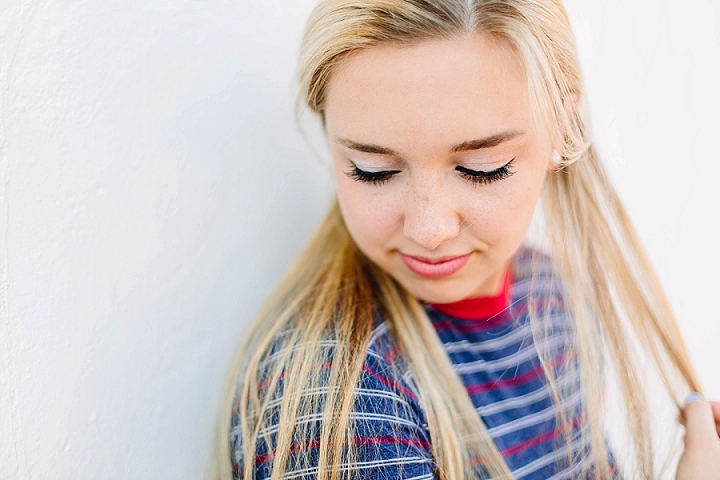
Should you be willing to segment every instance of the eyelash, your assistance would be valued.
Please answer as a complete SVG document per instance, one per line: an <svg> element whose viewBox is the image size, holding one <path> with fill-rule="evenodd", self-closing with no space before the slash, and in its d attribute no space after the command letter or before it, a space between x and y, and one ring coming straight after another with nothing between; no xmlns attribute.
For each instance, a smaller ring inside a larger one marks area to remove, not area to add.
<svg viewBox="0 0 720 480"><path fill-rule="evenodd" d="M492 171L477 171L458 166L455 169L460 173L470 182L478 184L489 184L508 178L516 173L510 169L515 159L514 157L506 164Z"/></svg>
<svg viewBox="0 0 720 480"><path fill-rule="evenodd" d="M508 178L516 173L510 169L515 157L506 164L492 171L477 171L465 168L457 165L456 169L465 179L472 183L486 185ZM359 182L368 183L375 185L381 185L389 181L395 174L400 173L400 170L369 172L361 170L355 165L354 168L347 173L349 177Z"/></svg>
<svg viewBox="0 0 720 480"><path fill-rule="evenodd" d="M396 170L390 171L369 172L361 170L356 166L352 170L348 172L348 176L359 182L368 183L375 185L381 185L389 181L395 174L399 173L401 172Z"/></svg>

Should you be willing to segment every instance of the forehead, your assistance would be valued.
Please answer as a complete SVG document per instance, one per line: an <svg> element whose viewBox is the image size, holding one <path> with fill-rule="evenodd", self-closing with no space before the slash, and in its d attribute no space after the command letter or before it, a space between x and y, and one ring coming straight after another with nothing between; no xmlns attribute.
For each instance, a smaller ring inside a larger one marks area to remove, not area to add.
<svg viewBox="0 0 720 480"><path fill-rule="evenodd" d="M370 140L379 144L406 147L403 142L417 144L420 138L425 143L455 142L508 129L529 130L532 124L526 76L518 60L508 46L481 35L470 35L458 38L428 40L411 46L381 45L359 51L342 60L333 73L328 89L325 116L329 134L340 136L363 136L362 140Z"/></svg>

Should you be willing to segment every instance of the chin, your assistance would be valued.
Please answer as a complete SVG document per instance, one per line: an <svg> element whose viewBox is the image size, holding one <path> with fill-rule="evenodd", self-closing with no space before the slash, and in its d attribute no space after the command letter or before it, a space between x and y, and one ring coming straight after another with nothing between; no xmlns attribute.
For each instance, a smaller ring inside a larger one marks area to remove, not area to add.
<svg viewBox="0 0 720 480"><path fill-rule="evenodd" d="M452 303L468 298L471 294L471 290L466 292L461 288L455 287L449 282L438 282L434 285L406 285L400 282L411 294L419 300L429 303L443 304Z"/></svg>

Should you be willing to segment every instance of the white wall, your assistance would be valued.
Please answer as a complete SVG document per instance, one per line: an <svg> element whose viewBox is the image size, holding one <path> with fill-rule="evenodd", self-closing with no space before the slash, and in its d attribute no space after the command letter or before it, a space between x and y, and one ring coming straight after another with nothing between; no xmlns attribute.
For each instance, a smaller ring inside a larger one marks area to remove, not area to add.
<svg viewBox="0 0 720 480"><path fill-rule="evenodd" d="M597 144L623 200L657 268L675 310L691 356L709 395L720 399L720 209L720 18L720 2L713 0L671 1L567 0L567 7L574 24L585 75Z"/></svg>
<svg viewBox="0 0 720 480"><path fill-rule="evenodd" d="M292 114L292 76L299 37L312 0L261 2L214 0L36 1L4 0L0 6L0 479L201 479L226 369L242 329L319 218L329 198L329 177L294 128ZM571 0L567 3L579 40L599 146L670 293L692 355L710 393L720 398L717 344L720 339L720 227L720 155L715 144L720 126L720 6L712 0L635 2Z"/></svg>
<svg viewBox="0 0 720 480"><path fill-rule="evenodd" d="M229 360L244 325L317 220L327 197L327 178L294 129L292 114L292 75L307 2L277 1L269 9L264 2L208 1L49 1L33 3L3 0L0 15L0 144L3 148L0 160L0 317L0 479L200 479L211 438L211 428Z"/></svg>

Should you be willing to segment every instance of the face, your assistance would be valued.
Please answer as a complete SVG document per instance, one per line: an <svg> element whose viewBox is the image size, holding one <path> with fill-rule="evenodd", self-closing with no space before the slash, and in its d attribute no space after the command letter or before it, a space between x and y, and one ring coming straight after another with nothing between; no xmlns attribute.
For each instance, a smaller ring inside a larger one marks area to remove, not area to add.
<svg viewBox="0 0 720 480"><path fill-rule="evenodd" d="M339 202L347 227L361 251L418 298L436 304L497 293L512 254L518 249L529 226L547 171L552 168L552 144L533 119L524 72L507 47L480 35L461 38L430 40L411 46L378 46L350 55L336 67L328 87L325 109L326 130L333 161Z"/></svg>

